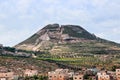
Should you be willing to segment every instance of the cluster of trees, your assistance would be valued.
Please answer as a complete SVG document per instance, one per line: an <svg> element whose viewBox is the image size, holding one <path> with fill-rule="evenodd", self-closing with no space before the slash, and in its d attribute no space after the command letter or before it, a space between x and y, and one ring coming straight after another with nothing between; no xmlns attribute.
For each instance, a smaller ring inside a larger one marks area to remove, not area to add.
<svg viewBox="0 0 120 80"><path fill-rule="evenodd" d="M15 48L9 47L4 47L3 49L6 51L15 52Z"/></svg>

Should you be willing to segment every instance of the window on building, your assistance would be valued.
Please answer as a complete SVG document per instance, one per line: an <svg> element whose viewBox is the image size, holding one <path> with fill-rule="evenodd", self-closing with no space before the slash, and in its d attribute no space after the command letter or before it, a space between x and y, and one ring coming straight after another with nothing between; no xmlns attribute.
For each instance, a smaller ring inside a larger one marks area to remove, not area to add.
<svg viewBox="0 0 120 80"><path fill-rule="evenodd" d="M83 79L81 77L78 79Z"/></svg>
<svg viewBox="0 0 120 80"><path fill-rule="evenodd" d="M8 74L4 75L7 76L7 75Z"/></svg>
<svg viewBox="0 0 120 80"><path fill-rule="evenodd" d="M77 77L74 78L77 79Z"/></svg>

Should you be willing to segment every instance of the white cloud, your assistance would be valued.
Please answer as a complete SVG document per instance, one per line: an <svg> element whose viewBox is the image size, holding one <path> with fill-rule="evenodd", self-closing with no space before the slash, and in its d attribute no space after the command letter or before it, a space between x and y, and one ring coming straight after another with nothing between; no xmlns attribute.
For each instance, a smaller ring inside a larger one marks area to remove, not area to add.
<svg viewBox="0 0 120 80"><path fill-rule="evenodd" d="M32 15L20 15L19 18L22 19L33 19L35 17Z"/></svg>
<svg viewBox="0 0 120 80"><path fill-rule="evenodd" d="M55 4L59 3L61 1L59 0L42 0L44 3Z"/></svg>
<svg viewBox="0 0 120 80"><path fill-rule="evenodd" d="M30 8L31 5L34 0L20 0L16 2L18 3L16 5L17 9L19 12L24 14L27 13Z"/></svg>
<svg viewBox="0 0 120 80"><path fill-rule="evenodd" d="M8 16L4 14L0 14L0 19L6 19L7 17Z"/></svg>
<svg viewBox="0 0 120 80"><path fill-rule="evenodd" d="M4 28L4 27L5 26L0 24L0 30Z"/></svg>
<svg viewBox="0 0 120 80"><path fill-rule="evenodd" d="M112 29L112 33L115 35L120 35L120 27L117 27Z"/></svg>
<svg viewBox="0 0 120 80"><path fill-rule="evenodd" d="M110 0L101 0L103 1L97 0L94 0L90 1L94 7L102 7L106 5L109 1Z"/></svg>

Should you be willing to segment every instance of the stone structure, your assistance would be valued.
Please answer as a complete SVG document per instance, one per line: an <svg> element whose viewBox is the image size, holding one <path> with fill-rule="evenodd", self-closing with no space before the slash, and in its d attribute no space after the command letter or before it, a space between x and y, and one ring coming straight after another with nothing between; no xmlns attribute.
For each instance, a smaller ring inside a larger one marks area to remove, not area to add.
<svg viewBox="0 0 120 80"><path fill-rule="evenodd" d="M73 80L84 80L84 76L83 78L84 75L82 74L77 74L73 75Z"/></svg>
<svg viewBox="0 0 120 80"><path fill-rule="evenodd" d="M37 70L27 69L24 71L24 77L29 76L31 76L38 75L38 71Z"/></svg>
<svg viewBox="0 0 120 80"><path fill-rule="evenodd" d="M48 71L48 76L49 80L68 80L69 78L68 69L56 69L55 71L49 72Z"/></svg>
<svg viewBox="0 0 120 80"><path fill-rule="evenodd" d="M38 57L34 54L32 54L32 58L36 58Z"/></svg>
<svg viewBox="0 0 120 80"><path fill-rule="evenodd" d="M110 77L111 79L112 80L116 80L116 72L114 71L107 71L107 75L108 73Z"/></svg>
<svg viewBox="0 0 120 80"><path fill-rule="evenodd" d="M116 79L119 80L120 80L120 69L116 69Z"/></svg>
<svg viewBox="0 0 120 80"><path fill-rule="evenodd" d="M12 72L0 72L0 80L13 80L14 78L14 73Z"/></svg>
<svg viewBox="0 0 120 80"><path fill-rule="evenodd" d="M104 71L99 72L97 74L98 80L110 80L110 76Z"/></svg>

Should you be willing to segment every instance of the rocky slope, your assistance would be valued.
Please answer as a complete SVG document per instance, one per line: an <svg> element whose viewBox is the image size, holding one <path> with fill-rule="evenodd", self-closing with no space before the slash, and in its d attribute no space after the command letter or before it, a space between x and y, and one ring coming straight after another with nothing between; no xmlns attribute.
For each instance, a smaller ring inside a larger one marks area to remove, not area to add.
<svg viewBox="0 0 120 80"><path fill-rule="evenodd" d="M80 26L76 25L64 25L54 24L50 24L48 25L43 28L26 40L16 45L15 48L20 49L26 50L39 51L46 51L51 53L52 54L58 54L58 53L62 55L65 53L68 54L70 53L72 56L72 52L73 53L77 55L79 55L81 53L96 53L94 54L99 53L99 54L104 53L119 53L120 48L120 44L119 44L106 40L100 38L95 36L95 35L90 33L84 29Z"/></svg>

